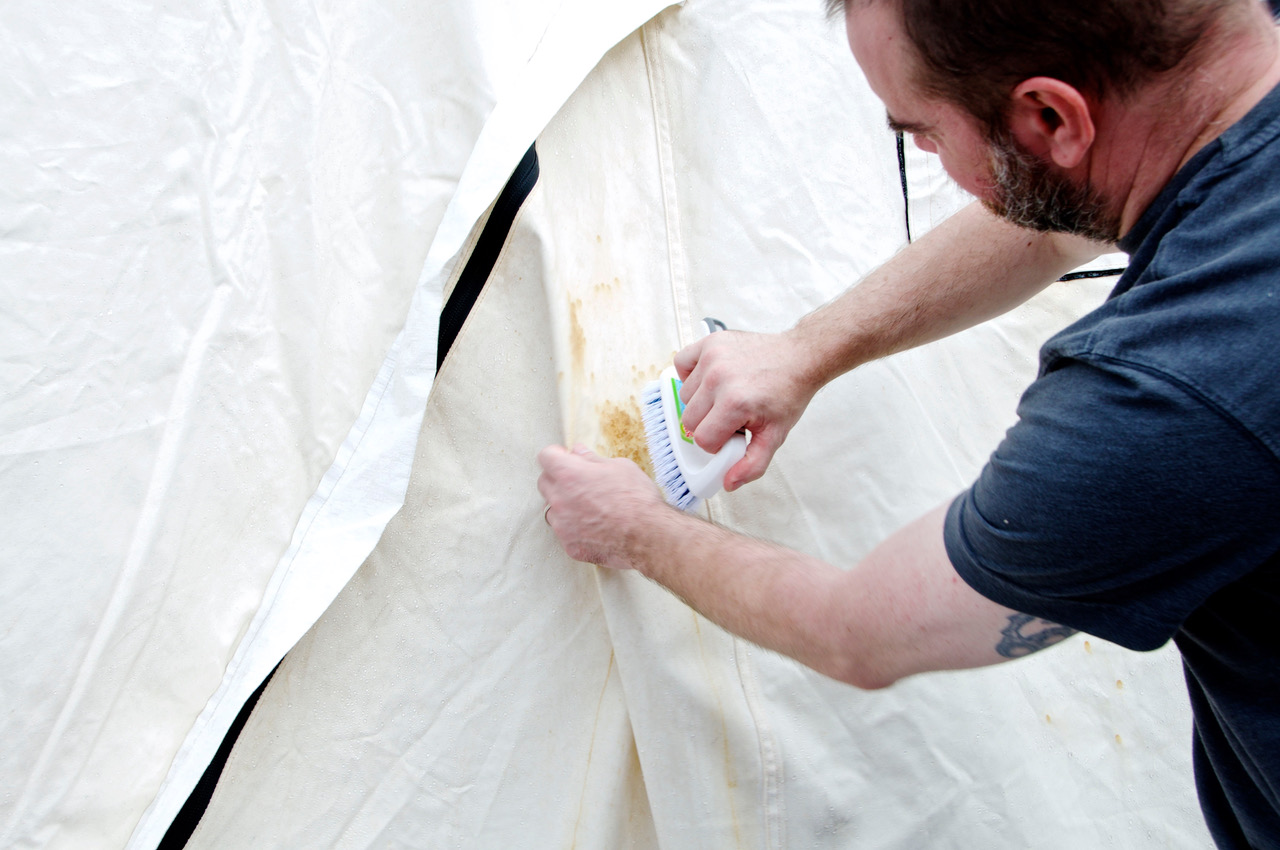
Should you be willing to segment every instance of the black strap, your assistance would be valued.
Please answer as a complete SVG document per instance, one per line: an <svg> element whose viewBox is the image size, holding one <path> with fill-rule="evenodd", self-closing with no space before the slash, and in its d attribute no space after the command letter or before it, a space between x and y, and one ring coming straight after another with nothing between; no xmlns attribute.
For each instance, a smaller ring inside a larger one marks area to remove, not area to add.
<svg viewBox="0 0 1280 850"><path fill-rule="evenodd" d="M539 169L535 148L531 145L499 196L456 285L442 311L440 324L437 369L443 361L494 266L517 213L538 179ZM180 850L185 846L205 812L236 741L272 676L274 669L244 704L223 740L216 754L164 836L156 850Z"/></svg>
<svg viewBox="0 0 1280 850"><path fill-rule="evenodd" d="M1057 279L1062 282L1083 279L1117 276L1124 273L1124 268L1083 271L1069 273Z"/></svg>
<svg viewBox="0 0 1280 850"><path fill-rule="evenodd" d="M912 242L907 173L904 135L900 132L895 132L898 164L900 175L900 183L904 205L904 220L906 229L907 243Z"/></svg>
<svg viewBox="0 0 1280 850"><path fill-rule="evenodd" d="M517 213L539 178L539 167L535 146L531 146L515 169L512 175L495 202L493 209L441 313L438 338L437 367L438 371L491 273L506 240Z"/></svg>
<svg viewBox="0 0 1280 850"><path fill-rule="evenodd" d="M267 685L275 673L274 668L247 700L230 727L217 752L183 806L170 825L156 850L180 850L185 846L198 825L211 799L219 779L238 737Z"/></svg>

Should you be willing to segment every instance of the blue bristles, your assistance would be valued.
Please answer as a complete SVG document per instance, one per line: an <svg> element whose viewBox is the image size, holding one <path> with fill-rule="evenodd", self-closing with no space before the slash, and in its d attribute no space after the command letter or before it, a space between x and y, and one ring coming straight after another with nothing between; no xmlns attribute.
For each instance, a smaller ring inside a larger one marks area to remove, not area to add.
<svg viewBox="0 0 1280 850"><path fill-rule="evenodd" d="M662 404L662 382L652 382L645 387L641 396L642 419L644 424L649 451L654 470L655 479L668 503L681 510L690 510L700 501L691 493L678 466L672 445L668 422Z"/></svg>

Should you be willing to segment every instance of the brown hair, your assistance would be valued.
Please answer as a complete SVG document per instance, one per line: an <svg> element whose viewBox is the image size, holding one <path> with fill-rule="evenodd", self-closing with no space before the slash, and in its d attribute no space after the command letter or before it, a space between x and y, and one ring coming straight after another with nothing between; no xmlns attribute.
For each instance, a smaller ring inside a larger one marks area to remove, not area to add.
<svg viewBox="0 0 1280 850"><path fill-rule="evenodd" d="M828 12L834 16L856 3L895 2L903 29L917 53L917 82L926 92L963 108L989 127L1002 126L1012 90L1025 79L1041 75L1058 79L1095 98L1122 97L1186 60L1228 7L1239 6L1242 0L827 0Z"/></svg>

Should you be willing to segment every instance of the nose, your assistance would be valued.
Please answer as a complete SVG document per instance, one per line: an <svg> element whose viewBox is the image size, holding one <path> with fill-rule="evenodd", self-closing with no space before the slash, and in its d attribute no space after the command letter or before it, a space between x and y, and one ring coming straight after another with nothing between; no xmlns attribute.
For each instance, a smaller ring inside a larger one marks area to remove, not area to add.
<svg viewBox="0 0 1280 850"><path fill-rule="evenodd" d="M921 150L927 153L937 154L937 146L930 140L926 137L921 135L913 134L912 138L915 145Z"/></svg>

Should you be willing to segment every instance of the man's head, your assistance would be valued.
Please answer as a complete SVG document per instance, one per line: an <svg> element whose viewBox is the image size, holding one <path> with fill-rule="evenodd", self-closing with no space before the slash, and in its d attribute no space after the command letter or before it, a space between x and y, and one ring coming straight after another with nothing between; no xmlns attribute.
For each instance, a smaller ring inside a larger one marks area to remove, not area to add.
<svg viewBox="0 0 1280 850"><path fill-rule="evenodd" d="M1214 23L1230 10L1240 6L1240 0L827 0L832 13L877 4L891 6L915 54L914 82L921 91L959 106L989 128L1001 126L1011 91L1020 81L1039 76L1061 80L1093 99L1120 98L1186 61Z"/></svg>
<svg viewBox="0 0 1280 850"><path fill-rule="evenodd" d="M871 85L887 104L891 127L912 134L921 148L939 154L945 167L960 184L1010 220L1036 229L1066 231L1110 242L1118 236L1120 212L1088 180L1099 104L1123 105L1136 93L1171 71L1194 64L1197 53L1217 23L1248 0L831 0L829 9L847 14L850 44Z"/></svg>

